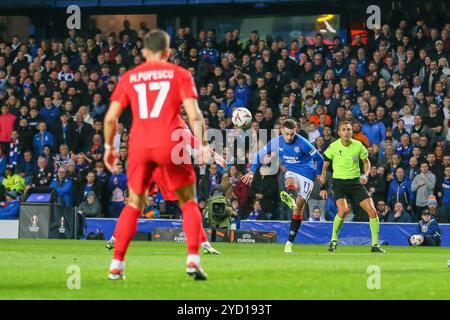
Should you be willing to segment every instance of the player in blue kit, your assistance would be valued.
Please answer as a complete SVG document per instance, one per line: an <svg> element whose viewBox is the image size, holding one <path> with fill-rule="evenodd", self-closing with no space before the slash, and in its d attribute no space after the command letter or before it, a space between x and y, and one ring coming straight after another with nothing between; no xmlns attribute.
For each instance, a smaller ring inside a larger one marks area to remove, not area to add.
<svg viewBox="0 0 450 320"><path fill-rule="evenodd" d="M286 203L293 212L290 228L289 238L285 246L285 253L292 253L292 246L301 224L303 211L306 203L312 191L316 175L319 183L323 184L321 176L324 159L311 143L300 135L296 133L296 121L287 118L282 125L282 135L273 139L262 149L258 153L253 162L250 172L242 177L242 181L247 184L250 184L257 169L263 158L269 154L271 157L278 156L281 161L286 168L285 181L287 192L283 191L280 194L281 200Z"/></svg>

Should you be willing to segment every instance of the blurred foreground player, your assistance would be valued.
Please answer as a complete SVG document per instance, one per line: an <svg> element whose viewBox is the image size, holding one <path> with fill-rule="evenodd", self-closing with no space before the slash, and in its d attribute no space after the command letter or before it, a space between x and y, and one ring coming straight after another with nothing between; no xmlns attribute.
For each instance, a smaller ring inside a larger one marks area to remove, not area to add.
<svg viewBox="0 0 450 320"><path fill-rule="evenodd" d="M202 219L196 198L195 182L196 178L192 164L180 162L177 153L172 150L180 144L172 139L172 134L177 130L184 130L185 125L181 117L181 103L183 106L194 134L201 142L199 160L202 164L208 156L209 151L205 133L205 124L197 102L198 96L190 72L166 61L170 54L170 37L165 31L155 30L145 36L143 54L147 61L124 74L117 85L110 99L111 103L105 118L105 150L104 161L109 171L117 172L118 151L113 148L113 138L116 133L117 122L123 110L130 104L133 116L132 126L130 130L128 176L129 201L122 211L115 230L116 240L113 259L109 271L109 280L123 279L125 266L124 259L128 246L136 231L138 218L142 212L152 180L153 173L157 167L165 177L171 177L163 182L167 189L176 193L183 215L183 228L185 232L188 252L186 272L196 280L207 280L207 275L200 266L199 248L202 231Z"/></svg>

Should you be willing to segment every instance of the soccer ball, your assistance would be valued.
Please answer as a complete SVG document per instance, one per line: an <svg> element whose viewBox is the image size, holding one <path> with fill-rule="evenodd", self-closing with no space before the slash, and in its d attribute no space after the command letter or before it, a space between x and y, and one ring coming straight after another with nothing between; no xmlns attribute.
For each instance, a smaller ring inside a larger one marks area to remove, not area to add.
<svg viewBox="0 0 450 320"><path fill-rule="evenodd" d="M239 128L242 128L247 126L251 124L252 118L251 112L247 109L242 107L235 109L232 114L232 121L235 126Z"/></svg>
<svg viewBox="0 0 450 320"><path fill-rule="evenodd" d="M410 238L410 243L414 246L418 246L422 244L423 242L423 237L420 235L412 235Z"/></svg>

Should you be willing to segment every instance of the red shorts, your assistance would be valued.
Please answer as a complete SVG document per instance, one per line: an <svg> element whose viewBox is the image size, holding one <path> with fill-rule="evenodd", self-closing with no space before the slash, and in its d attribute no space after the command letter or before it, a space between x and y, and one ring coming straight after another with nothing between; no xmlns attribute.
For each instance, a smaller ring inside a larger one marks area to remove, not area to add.
<svg viewBox="0 0 450 320"><path fill-rule="evenodd" d="M174 164L171 157L173 146L165 146L163 147L141 150L130 150L127 171L128 187L136 193L141 195L148 191L153 181L163 187L162 191L164 190L163 194L171 197L176 196L175 191L180 188L190 184L194 184L196 180L195 172L192 164Z"/></svg>
<svg viewBox="0 0 450 320"><path fill-rule="evenodd" d="M152 185L151 183L149 194L152 194L157 193L156 186L157 185L159 189L163 196L164 200L169 201L176 201L178 200L178 196L175 191L167 190L165 183L165 179L162 172L158 166L154 171L153 174Z"/></svg>

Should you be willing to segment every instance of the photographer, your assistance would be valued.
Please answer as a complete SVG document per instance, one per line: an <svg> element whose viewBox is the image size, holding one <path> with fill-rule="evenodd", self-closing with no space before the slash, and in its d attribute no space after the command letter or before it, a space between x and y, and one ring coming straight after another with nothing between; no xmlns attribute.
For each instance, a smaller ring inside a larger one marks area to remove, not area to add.
<svg viewBox="0 0 450 320"><path fill-rule="evenodd" d="M208 224L213 228L224 228L229 229L231 222L231 216L234 215L230 201L224 196L221 186L216 186L212 193L211 197L207 201L206 205L205 214L208 218Z"/></svg>

